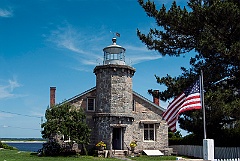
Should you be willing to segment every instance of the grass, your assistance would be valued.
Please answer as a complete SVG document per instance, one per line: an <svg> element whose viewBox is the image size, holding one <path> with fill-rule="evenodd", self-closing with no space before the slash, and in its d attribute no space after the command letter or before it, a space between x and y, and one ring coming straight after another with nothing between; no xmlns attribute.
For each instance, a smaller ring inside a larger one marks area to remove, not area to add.
<svg viewBox="0 0 240 161"><path fill-rule="evenodd" d="M89 156L78 156L60 157L39 157L38 158L37 153L25 152L14 150L1 149L0 152L0 158L1 160L12 161L57 161L83 161L100 160L112 161L114 160L116 161L116 159L112 158L101 158Z"/></svg>
<svg viewBox="0 0 240 161"><path fill-rule="evenodd" d="M90 156L78 156L60 157L39 157L38 158L37 153L25 152L14 150L1 149L0 152L0 159L4 161L4 160L9 161L57 161L89 161L94 160L99 161L97 160L111 161L115 161L120 159L108 158L102 158ZM142 161L149 160L147 161L165 160L176 160L176 156L158 156L152 157L144 155L139 156L141 157L129 157L129 159L138 161Z"/></svg>
<svg viewBox="0 0 240 161"><path fill-rule="evenodd" d="M0 148L2 148L12 150L19 150L17 148L10 146L5 143L2 143L0 140Z"/></svg>

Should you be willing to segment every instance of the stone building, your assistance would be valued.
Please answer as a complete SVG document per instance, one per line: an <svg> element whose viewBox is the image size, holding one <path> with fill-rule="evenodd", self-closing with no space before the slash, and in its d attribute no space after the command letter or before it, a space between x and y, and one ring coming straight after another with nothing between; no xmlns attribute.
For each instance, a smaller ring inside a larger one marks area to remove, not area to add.
<svg viewBox="0 0 240 161"><path fill-rule="evenodd" d="M91 132L91 145L93 146L100 141L104 141L107 146L106 148L110 150L127 150L131 141L137 141L137 145L136 150L153 149L162 149L168 147L168 126L161 116L164 110L163 108L159 106L159 98L153 98L153 103L139 94L132 90L132 78L135 72L135 69L125 63L125 48L122 47L116 44L116 37L111 40L113 41L112 45L103 48L104 56L103 64L95 67L93 71L96 76L96 86L86 91L67 100L65 100L75 106L83 108L86 113L87 118L87 122L92 131ZM51 86L50 91L50 104L54 104L56 102L51 102L55 100L55 88Z"/></svg>

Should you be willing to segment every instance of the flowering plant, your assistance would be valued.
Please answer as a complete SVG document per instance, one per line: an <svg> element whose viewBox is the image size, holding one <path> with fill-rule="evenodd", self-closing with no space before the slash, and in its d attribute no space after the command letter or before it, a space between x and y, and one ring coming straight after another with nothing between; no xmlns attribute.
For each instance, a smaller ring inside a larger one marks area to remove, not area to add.
<svg viewBox="0 0 240 161"><path fill-rule="evenodd" d="M131 148L135 148L137 146L137 142L133 140L132 142L131 140L130 146Z"/></svg>
<svg viewBox="0 0 240 161"><path fill-rule="evenodd" d="M95 145L98 147L106 147L106 144L102 141L99 142Z"/></svg>

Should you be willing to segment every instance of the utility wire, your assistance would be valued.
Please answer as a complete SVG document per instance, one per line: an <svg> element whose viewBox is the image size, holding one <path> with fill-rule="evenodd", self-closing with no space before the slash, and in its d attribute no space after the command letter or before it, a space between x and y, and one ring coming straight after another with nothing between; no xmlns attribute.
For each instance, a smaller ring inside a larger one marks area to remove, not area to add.
<svg viewBox="0 0 240 161"><path fill-rule="evenodd" d="M0 112L5 113L7 113L21 116L29 117L42 118L41 116L28 115L24 114L15 113L6 111L0 110Z"/></svg>
<svg viewBox="0 0 240 161"><path fill-rule="evenodd" d="M17 115L26 117L41 118L41 125L43 121L43 117L39 116L29 115L17 113L11 112L0 110L0 112L5 113ZM29 128L21 127L14 126L4 125L0 125L0 127L7 128L15 128L19 129L32 130L38 130L39 132L40 129Z"/></svg>
<svg viewBox="0 0 240 161"><path fill-rule="evenodd" d="M0 127L7 128L14 128L23 129L34 130L38 130L39 132L39 129L29 128L19 127L6 125L0 125Z"/></svg>

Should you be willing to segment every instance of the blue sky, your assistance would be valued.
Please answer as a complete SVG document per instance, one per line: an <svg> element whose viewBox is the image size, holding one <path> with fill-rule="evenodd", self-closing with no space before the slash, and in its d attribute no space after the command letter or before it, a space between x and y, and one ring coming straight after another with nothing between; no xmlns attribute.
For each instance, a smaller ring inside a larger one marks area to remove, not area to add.
<svg viewBox="0 0 240 161"><path fill-rule="evenodd" d="M112 43L111 41L113 34L109 31L121 33L121 37L117 39L117 44L126 48L126 62L137 69L133 79L133 90L152 101L152 97L147 92L148 89L156 89L163 90L164 88L157 84L154 75L163 76L167 74L174 76L181 75L180 66L189 66L189 53L184 57L163 57L155 51L149 51L136 35L136 28L140 29L143 33L147 33L150 27L153 28L157 27L153 19L148 17L136 0L26 0L1 0L0 3L0 137L41 137L40 130L41 117L44 116L46 108L49 104L49 90L50 86L56 86L56 101L57 103L81 93L95 86L95 77L93 70L95 66L102 63L103 53L102 49ZM169 0L156 0L155 3L160 6L163 2L167 7L173 2ZM183 5L187 2L184 0L178 0L177 3ZM168 103L160 102L162 107L166 108Z"/></svg>

